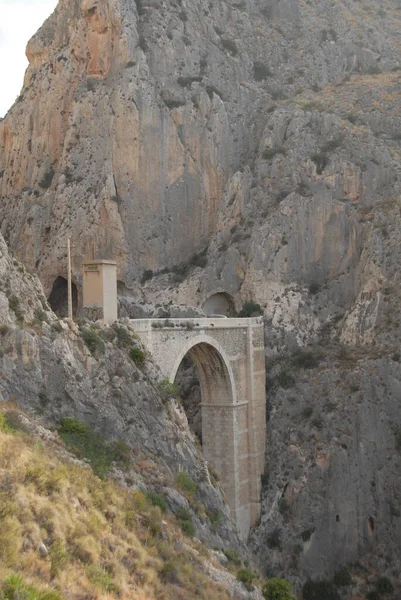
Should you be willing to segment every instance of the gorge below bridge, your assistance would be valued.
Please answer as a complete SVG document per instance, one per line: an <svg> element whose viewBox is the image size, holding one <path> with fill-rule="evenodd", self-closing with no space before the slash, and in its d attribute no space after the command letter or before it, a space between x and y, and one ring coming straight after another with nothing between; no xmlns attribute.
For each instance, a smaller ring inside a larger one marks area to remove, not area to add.
<svg viewBox="0 0 401 600"><path fill-rule="evenodd" d="M165 378L173 383L181 363L187 354L196 366L201 392L202 441L203 455L216 469L235 523L242 537L247 538L251 527L260 517L260 497L261 477L264 467L266 416L264 336L263 318L250 318L150 319L132 320L132 324L144 345L150 352Z"/></svg>

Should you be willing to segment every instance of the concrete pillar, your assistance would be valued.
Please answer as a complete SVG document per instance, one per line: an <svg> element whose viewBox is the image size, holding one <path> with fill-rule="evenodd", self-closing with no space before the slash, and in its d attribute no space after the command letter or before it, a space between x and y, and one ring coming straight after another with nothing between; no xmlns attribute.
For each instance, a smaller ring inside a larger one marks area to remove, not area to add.
<svg viewBox="0 0 401 600"><path fill-rule="evenodd" d="M115 262L107 260L92 260L83 264L83 315L92 320L100 320L104 323L113 323L117 318L117 266Z"/></svg>

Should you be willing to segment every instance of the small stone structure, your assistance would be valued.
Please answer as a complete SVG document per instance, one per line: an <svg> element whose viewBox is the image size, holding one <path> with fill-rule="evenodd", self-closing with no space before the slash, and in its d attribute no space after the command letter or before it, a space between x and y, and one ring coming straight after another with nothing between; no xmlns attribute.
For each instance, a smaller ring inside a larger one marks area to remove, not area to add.
<svg viewBox="0 0 401 600"><path fill-rule="evenodd" d="M247 539L251 525L256 523L260 515L260 495L261 477L264 467L266 416L264 338L263 318L201 318L197 319L141 319L132 321L134 328L160 368L165 378L173 383L178 369L186 353L190 356L197 369L201 390L202 430L203 452L206 459L216 468L234 519L242 537Z"/></svg>
<svg viewBox="0 0 401 600"><path fill-rule="evenodd" d="M83 307L82 311L85 316L92 320L101 320L105 323L111 323L117 320L117 267L116 262L105 260L91 260L83 264Z"/></svg>

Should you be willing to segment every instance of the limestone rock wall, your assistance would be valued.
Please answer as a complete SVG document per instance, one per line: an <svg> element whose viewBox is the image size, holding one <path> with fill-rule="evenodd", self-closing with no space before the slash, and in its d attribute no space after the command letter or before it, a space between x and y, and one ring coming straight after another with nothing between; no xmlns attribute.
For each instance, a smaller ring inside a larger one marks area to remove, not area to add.
<svg viewBox="0 0 401 600"><path fill-rule="evenodd" d="M79 283L81 261L95 248L98 254L119 260L119 278L130 285L145 269L156 270L178 264L192 254L205 248L218 227L223 194L235 173L252 163L259 147L266 122L266 109L279 99L296 96L304 86L318 88L330 82L339 83L352 72L380 69L389 70L397 66L395 23L390 17L378 23L374 2L363 9L352 2L299 4L296 0L210 4L204 0L193 3L114 0L60 1L57 9L28 44L27 53L30 62L21 96L0 126L0 182L2 231L11 247L23 261L39 271L47 295L56 276L65 274L65 240L68 232L73 235L75 279Z"/></svg>

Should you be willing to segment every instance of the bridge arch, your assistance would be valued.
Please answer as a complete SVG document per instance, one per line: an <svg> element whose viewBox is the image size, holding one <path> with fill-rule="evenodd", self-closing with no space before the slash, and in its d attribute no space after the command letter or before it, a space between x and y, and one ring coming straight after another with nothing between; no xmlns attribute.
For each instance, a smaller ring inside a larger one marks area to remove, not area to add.
<svg viewBox="0 0 401 600"><path fill-rule="evenodd" d="M204 456L215 468L226 493L233 497L237 496L240 484L237 460L237 449L238 439L232 412L236 403L236 386L233 371L229 360L224 350L216 340L205 334L201 334L186 341L181 348L170 374L170 382L174 382L178 369L184 357L188 355L191 359L195 366L199 380L201 395L201 411L202 451Z"/></svg>
<svg viewBox="0 0 401 600"><path fill-rule="evenodd" d="M201 398L202 404L236 404L236 390L235 379L229 359L224 350L218 342L209 336L203 334L188 340L182 347L173 366L168 380L173 383L176 377L178 369L186 355L189 355L195 365L201 386Z"/></svg>

